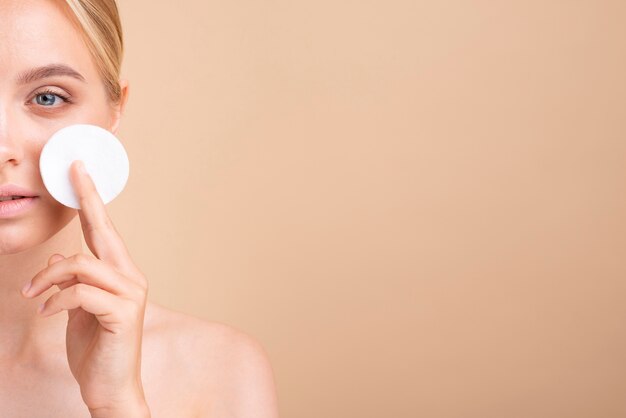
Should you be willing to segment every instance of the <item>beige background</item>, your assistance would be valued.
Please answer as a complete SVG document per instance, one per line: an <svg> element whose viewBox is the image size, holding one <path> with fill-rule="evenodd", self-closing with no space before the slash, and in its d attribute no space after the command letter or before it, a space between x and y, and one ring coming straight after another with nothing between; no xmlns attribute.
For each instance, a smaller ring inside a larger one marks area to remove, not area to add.
<svg viewBox="0 0 626 418"><path fill-rule="evenodd" d="M109 208L137 263L151 280L151 299L176 310L232 325L256 337L265 346L275 371L282 417L314 418L375 417L626 417L626 138L626 1L514 1L293 1L120 1L128 48L123 71L131 82L131 97L120 134L132 161L128 188Z"/></svg>

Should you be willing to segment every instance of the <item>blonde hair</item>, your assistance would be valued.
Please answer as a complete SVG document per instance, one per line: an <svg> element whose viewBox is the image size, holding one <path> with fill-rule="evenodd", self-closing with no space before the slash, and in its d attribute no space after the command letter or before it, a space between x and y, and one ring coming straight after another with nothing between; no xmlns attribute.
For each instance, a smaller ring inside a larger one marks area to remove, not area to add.
<svg viewBox="0 0 626 418"><path fill-rule="evenodd" d="M111 102L117 105L121 98L121 91L119 80L123 56L123 36L119 12L115 0L65 0L83 32L88 47L103 80Z"/></svg>

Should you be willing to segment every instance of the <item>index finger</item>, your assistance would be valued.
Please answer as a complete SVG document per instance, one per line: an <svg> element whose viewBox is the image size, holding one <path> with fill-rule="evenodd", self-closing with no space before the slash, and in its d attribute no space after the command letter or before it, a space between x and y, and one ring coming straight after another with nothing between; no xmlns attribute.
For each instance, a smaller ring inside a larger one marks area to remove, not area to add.
<svg viewBox="0 0 626 418"><path fill-rule="evenodd" d="M83 161L77 160L70 165L70 177L81 208L78 211L86 242L90 249L98 259L110 262L121 271L133 271L128 251L119 234L115 228L106 210L104 203L101 198L92 179L86 170Z"/></svg>

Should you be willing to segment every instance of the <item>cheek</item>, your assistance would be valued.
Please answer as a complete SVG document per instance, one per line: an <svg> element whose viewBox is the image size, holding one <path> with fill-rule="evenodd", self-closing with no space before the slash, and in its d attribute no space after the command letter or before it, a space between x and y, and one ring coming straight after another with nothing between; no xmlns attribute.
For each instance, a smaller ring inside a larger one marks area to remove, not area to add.
<svg viewBox="0 0 626 418"><path fill-rule="evenodd" d="M69 120L65 119L61 120L42 120L32 121L27 124L22 124L18 132L15 132L17 141L23 148L24 165L30 166L29 170L37 173L41 185L44 185L40 175L39 166L39 159L44 146L56 131L74 124L91 124L103 127L108 128L106 117L95 117L98 115L92 115L88 118L89 114L82 117L73 117Z"/></svg>
<svg viewBox="0 0 626 418"><path fill-rule="evenodd" d="M31 108L20 113L15 123L19 137L30 142L39 143L42 147L52 135L59 130L70 125L77 124L93 124L109 130L114 111L106 103L106 102L94 97L93 100L80 100L76 103L68 104L58 110L49 112L37 111Z"/></svg>
<svg viewBox="0 0 626 418"><path fill-rule="evenodd" d="M41 208L46 212L41 216L48 219L45 221L54 229L58 230L67 224L78 212L74 209L63 205L50 196L50 197L39 203L45 203Z"/></svg>
<svg viewBox="0 0 626 418"><path fill-rule="evenodd" d="M20 131L17 135L16 142L21 144L24 160L22 165L27 166L28 170L36 173L41 182L39 166L39 159L44 146L55 132L64 127L67 124L55 123L36 121L31 121L30 123L21 127Z"/></svg>
<svg viewBox="0 0 626 418"><path fill-rule="evenodd" d="M41 235L37 238L41 242L45 241L65 227L78 213L75 209L65 206L58 202L50 195L46 191L45 195L41 195L38 209L32 218L33 222L37 224L37 228L33 228L33 232L38 231Z"/></svg>

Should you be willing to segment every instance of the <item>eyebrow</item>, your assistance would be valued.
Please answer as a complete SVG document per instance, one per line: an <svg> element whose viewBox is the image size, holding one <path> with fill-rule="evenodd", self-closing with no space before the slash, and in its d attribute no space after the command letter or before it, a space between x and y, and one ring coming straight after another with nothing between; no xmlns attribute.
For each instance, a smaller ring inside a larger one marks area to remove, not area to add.
<svg viewBox="0 0 626 418"><path fill-rule="evenodd" d="M74 78L83 82L85 82L85 78L78 72L69 66L61 64L51 64L45 66L34 68L20 73L17 78L17 83L22 85L31 83L37 80L55 76L65 76Z"/></svg>

